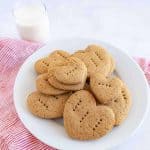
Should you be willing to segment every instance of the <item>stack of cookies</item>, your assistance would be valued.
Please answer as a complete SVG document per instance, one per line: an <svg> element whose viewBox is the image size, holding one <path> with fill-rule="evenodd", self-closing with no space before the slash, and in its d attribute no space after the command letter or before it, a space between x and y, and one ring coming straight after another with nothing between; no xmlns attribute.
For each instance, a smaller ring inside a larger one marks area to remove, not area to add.
<svg viewBox="0 0 150 150"><path fill-rule="evenodd" d="M51 119L56 118L63 117L64 121L64 126L66 131L71 138L82 140L87 140L100 138L106 134L111 131L114 126L120 125L127 116L131 105L131 99L129 91L127 87L123 81L117 77L111 75L115 69L115 62L111 55L103 48L99 46L95 45L89 45L85 50L79 50L72 55L62 50L57 50L52 53L48 56L39 60L35 64L35 69L38 74L36 81L36 86L37 90L29 95L27 99L27 104L30 111L35 115L42 118Z"/></svg>

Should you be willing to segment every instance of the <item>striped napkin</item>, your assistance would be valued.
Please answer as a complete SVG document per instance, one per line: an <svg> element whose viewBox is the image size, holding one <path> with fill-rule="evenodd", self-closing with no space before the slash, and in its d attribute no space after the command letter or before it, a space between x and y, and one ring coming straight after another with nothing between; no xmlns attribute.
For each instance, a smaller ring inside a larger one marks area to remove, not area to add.
<svg viewBox="0 0 150 150"><path fill-rule="evenodd" d="M21 40L5 39L0 39L0 149L3 150L35 150L39 149L40 150L53 150L55 149L51 147L44 144L34 137L24 126L21 122L17 115L13 102L13 87L15 79L17 73L19 68L26 58L43 45L38 43L33 43ZM150 60L147 60L143 58L135 58L135 59L139 64L145 73L145 74L150 84Z"/></svg>

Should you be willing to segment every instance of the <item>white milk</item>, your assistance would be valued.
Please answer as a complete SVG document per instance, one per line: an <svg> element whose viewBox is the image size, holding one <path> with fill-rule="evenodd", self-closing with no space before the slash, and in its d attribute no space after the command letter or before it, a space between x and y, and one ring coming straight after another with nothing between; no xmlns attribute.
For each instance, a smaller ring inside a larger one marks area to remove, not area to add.
<svg viewBox="0 0 150 150"><path fill-rule="evenodd" d="M34 6L27 6L22 8L16 9L14 12L14 16L15 14L16 20L17 28L21 37L26 40L33 41L42 42L46 42L48 38L49 34L49 21L48 16L44 7L36 6L32 5Z"/></svg>

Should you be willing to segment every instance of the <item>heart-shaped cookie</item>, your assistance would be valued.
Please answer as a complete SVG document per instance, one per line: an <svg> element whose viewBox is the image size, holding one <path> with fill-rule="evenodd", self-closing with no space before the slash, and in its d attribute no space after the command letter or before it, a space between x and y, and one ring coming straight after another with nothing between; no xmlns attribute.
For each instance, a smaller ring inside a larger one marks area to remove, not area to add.
<svg viewBox="0 0 150 150"><path fill-rule="evenodd" d="M120 93L118 97L114 99L112 99L109 101L108 102L106 105L110 107L110 109L111 107L115 115L115 125L119 125L124 121L128 114L131 107L131 103L132 103L130 94L128 89L124 83L123 86L122 85Z"/></svg>
<svg viewBox="0 0 150 150"><path fill-rule="evenodd" d="M87 69L84 63L85 62L83 62L79 59L75 57L68 57L67 60L55 69L54 75L59 82L66 84L77 84L82 83L85 77L85 74L87 74Z"/></svg>
<svg viewBox="0 0 150 150"><path fill-rule="evenodd" d="M68 93L56 96L52 96L43 94L37 91L32 93L28 96L27 101L27 105L31 113L41 118L57 118L62 117L63 113L66 100L69 98L70 94L71 93Z"/></svg>
<svg viewBox="0 0 150 150"><path fill-rule="evenodd" d="M49 69L48 72L48 80L51 85L58 89L66 90L73 91L79 90L84 88L85 83L87 75L86 73L84 79L81 83L77 84L64 84L58 81L54 75L55 69Z"/></svg>
<svg viewBox="0 0 150 150"><path fill-rule="evenodd" d="M131 106L131 97L128 89L126 86L119 78L115 77L106 77L99 73L96 73L96 74L92 76L90 80L90 84L91 90L97 99L100 103L100 104L104 104L110 107L114 111L115 117L115 125L118 125L122 123L125 118L126 118Z"/></svg>
<svg viewBox="0 0 150 150"><path fill-rule="evenodd" d="M39 74L45 73L49 70L48 69L50 63L50 59L47 57L37 60L34 67L36 72Z"/></svg>
<svg viewBox="0 0 150 150"><path fill-rule="evenodd" d="M65 90L58 89L52 86L48 81L48 77L47 73L43 73L45 74L41 74L37 77L36 82L36 86L37 90L44 94L51 95L58 95L63 94L69 92Z"/></svg>
<svg viewBox="0 0 150 150"><path fill-rule="evenodd" d="M73 56L78 58L82 60L85 64L88 70L88 77L97 72L99 72L105 75L106 76L110 74L114 71L115 65L115 63L113 59L110 55L111 54L107 53L105 49L96 45L90 45L84 50L80 50L74 54L73 55Z"/></svg>
<svg viewBox="0 0 150 150"><path fill-rule="evenodd" d="M49 68L51 67L52 68L61 63L65 60L66 60L66 58L70 56L70 54L62 50L56 50L49 55L49 56L38 60L35 64L35 68L36 72L40 74L43 73L47 73L48 69Z"/></svg>
<svg viewBox="0 0 150 150"><path fill-rule="evenodd" d="M76 92L70 96L65 105L64 112L63 117L64 115L64 126L69 136L76 139L85 140L96 139L101 137L108 133L113 127L115 122L115 118L112 109L106 106L100 105L102 106L96 106L96 102L95 99L91 93L85 90L81 90L81 91Z"/></svg>
<svg viewBox="0 0 150 150"><path fill-rule="evenodd" d="M91 90L99 102L103 104L108 103L109 100L117 98L120 93L122 85L122 81L119 78L115 77L106 77L100 73L95 73L97 74L92 75L90 79L90 84Z"/></svg>

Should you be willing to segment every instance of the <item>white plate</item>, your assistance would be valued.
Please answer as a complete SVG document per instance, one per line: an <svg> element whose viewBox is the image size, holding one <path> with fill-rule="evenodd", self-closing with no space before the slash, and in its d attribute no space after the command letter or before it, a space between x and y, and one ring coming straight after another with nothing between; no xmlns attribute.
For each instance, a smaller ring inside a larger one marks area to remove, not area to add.
<svg viewBox="0 0 150 150"><path fill-rule="evenodd" d="M33 135L46 144L59 149L72 150L94 149L94 150L98 149L102 149L111 148L121 143L135 133L136 129L138 129L142 123L144 119L147 112L149 106L148 97L148 85L144 75L139 66L135 63L133 59L126 54L120 50L109 44L102 42L98 40L90 39L81 39L74 38L70 39L58 40L49 42L46 46L42 48L37 51L27 59L20 69L17 76L14 87L14 101L17 112L21 120L25 126ZM32 115L28 110L26 104L26 99L29 93L35 90L35 82L36 74L34 70L34 64L36 60L48 54L55 49L63 49L72 52L76 50L84 48L89 44L93 44L93 43L102 45L107 48L110 53L112 54L116 61L117 66L116 67L117 73L128 86L131 92L132 96L132 100L133 102L131 110L127 118L119 127L115 127L110 133L103 137L97 140L89 141L82 141L74 140L68 137L63 126L63 122L59 119L60 120L47 120L41 119Z"/></svg>

